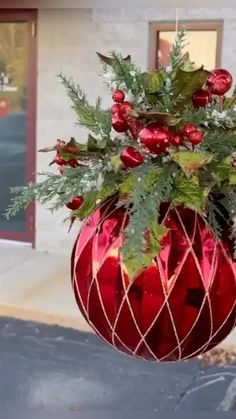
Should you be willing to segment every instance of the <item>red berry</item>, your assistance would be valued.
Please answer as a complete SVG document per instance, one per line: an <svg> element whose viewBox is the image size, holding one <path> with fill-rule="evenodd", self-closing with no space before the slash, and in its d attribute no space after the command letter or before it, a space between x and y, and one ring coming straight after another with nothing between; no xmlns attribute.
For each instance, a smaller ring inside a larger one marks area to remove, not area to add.
<svg viewBox="0 0 236 419"><path fill-rule="evenodd" d="M120 109L121 111L125 116L128 115L129 111L133 109L134 107L132 103L128 101L125 101L121 104Z"/></svg>
<svg viewBox="0 0 236 419"><path fill-rule="evenodd" d="M63 159L62 158L58 153L55 157L53 162L60 166L62 166L66 164L67 162Z"/></svg>
<svg viewBox="0 0 236 419"><path fill-rule="evenodd" d="M192 145L196 145L201 143L204 137L204 133L202 131L198 130L197 131L191 132L189 135L189 141Z"/></svg>
<svg viewBox="0 0 236 419"><path fill-rule="evenodd" d="M117 103L114 103L111 108L111 113L113 114L117 113L121 111L121 104Z"/></svg>
<svg viewBox="0 0 236 419"><path fill-rule="evenodd" d="M184 140L182 135L178 134L176 134L172 136L170 141L172 145L176 146L174 147L178 147L182 145L183 145Z"/></svg>
<svg viewBox="0 0 236 419"><path fill-rule="evenodd" d="M112 116L112 126L114 129L116 131L120 133L126 132L128 128L127 122L126 122L121 113L117 113Z"/></svg>
<svg viewBox="0 0 236 419"><path fill-rule="evenodd" d="M68 165L74 168L79 166L79 164L77 160L76 159L72 159L67 161L66 160L66 165Z"/></svg>
<svg viewBox="0 0 236 419"><path fill-rule="evenodd" d="M202 89L200 89L193 94L192 99L193 106L197 108L206 106L211 102L212 98L212 96L210 92Z"/></svg>
<svg viewBox="0 0 236 419"><path fill-rule="evenodd" d="M123 103L125 99L125 93L121 90L115 90L112 94L112 98L114 102L121 103Z"/></svg>
<svg viewBox="0 0 236 419"><path fill-rule="evenodd" d="M186 124L183 130L184 137L185 136L189 138L190 133L197 131L198 129L197 125L193 124Z"/></svg>
<svg viewBox="0 0 236 419"><path fill-rule="evenodd" d="M170 144L172 135L170 131L165 127L161 126L156 123L151 123L142 129L139 134L139 138L142 145L146 147L151 153L156 154L160 154L166 151Z"/></svg>
<svg viewBox="0 0 236 419"><path fill-rule="evenodd" d="M211 93L215 95L222 96L231 88L233 81L232 75L226 70L222 69L215 69L209 76L207 81L207 85Z"/></svg>
<svg viewBox="0 0 236 419"><path fill-rule="evenodd" d="M133 168L139 166L143 163L144 159L143 155L136 149L133 147L132 146L125 148L121 153L120 158L122 162L126 168Z"/></svg>
<svg viewBox="0 0 236 419"><path fill-rule="evenodd" d="M68 202L66 205L67 208L73 211L77 210L78 209L82 206L83 202L84 201L82 196L76 196L76 197L71 200L73 201Z"/></svg>

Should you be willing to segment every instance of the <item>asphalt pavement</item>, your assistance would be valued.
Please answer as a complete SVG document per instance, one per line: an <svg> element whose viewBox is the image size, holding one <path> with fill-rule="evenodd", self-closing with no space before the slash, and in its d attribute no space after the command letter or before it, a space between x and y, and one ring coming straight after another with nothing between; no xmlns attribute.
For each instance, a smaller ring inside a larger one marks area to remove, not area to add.
<svg viewBox="0 0 236 419"><path fill-rule="evenodd" d="M203 419L214 413L214 418L235 417L236 403L236 366L214 367L204 368L198 360L175 363L151 363L128 357L115 351L104 343L95 335L63 327L53 326L1 317L0 322L0 419L30 419L53 418L62 419L75 418L118 419L122 418L137 419L168 418L168 412L175 412L175 417L185 419L189 418L187 412L192 411L192 419L199 416L199 411Z"/></svg>

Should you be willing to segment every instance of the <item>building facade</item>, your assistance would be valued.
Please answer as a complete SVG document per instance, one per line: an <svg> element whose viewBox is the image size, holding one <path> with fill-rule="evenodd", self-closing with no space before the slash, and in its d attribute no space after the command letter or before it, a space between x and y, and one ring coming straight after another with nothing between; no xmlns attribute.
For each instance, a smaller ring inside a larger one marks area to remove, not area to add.
<svg viewBox="0 0 236 419"><path fill-rule="evenodd" d="M180 9L177 14L175 9L104 9L38 9L29 10L0 9L0 160L1 164L0 193L1 213L9 200L8 191L9 186L18 185L38 178L37 172L48 170L48 165L54 156L38 153L37 150L54 144L57 138L68 139L73 136L81 141L86 141L87 133L76 125L76 116L71 109L65 90L56 76L60 71L74 78L87 94L89 100L94 103L97 96L102 96L104 107L111 106L111 96L99 75L101 65L96 55L97 51L108 55L111 50L116 50L124 56L131 54L133 60L144 70L158 65L158 60L165 59L165 45L171 40L176 28L184 21L190 32L194 32L192 39L194 46L193 52L195 61L208 60L209 65L219 65L229 70L236 81L236 48L235 44L236 26L236 9ZM72 245L77 232L76 226L68 236L67 226L63 221L68 215L67 209L53 213L37 204L7 223L2 217L0 221L0 240L26 242L40 250L63 253ZM162 38L157 35L162 32ZM208 38L211 31L213 36Z"/></svg>

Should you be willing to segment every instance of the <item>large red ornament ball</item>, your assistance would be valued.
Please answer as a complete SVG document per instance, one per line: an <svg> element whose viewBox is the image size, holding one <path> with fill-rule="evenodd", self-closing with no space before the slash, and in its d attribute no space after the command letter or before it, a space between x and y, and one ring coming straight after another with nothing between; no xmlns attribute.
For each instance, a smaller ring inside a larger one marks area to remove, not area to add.
<svg viewBox="0 0 236 419"><path fill-rule="evenodd" d="M209 76L207 81L207 85L211 93L215 95L222 96L231 88L233 81L232 75L226 70L224 69L215 69Z"/></svg>
<svg viewBox="0 0 236 419"><path fill-rule="evenodd" d="M121 249L124 239L124 230L129 222L122 206L117 207L117 197L112 197L100 206L86 221L75 244L72 256L72 280L75 296L79 307L85 318L99 336L116 349L129 355L152 361L177 361L193 357L212 348L224 339L236 324L236 266L231 257L231 249L227 239L221 242L216 241L205 220L192 210L181 207L172 210L167 205L162 208L160 222L170 229L163 239L161 251L150 266L142 271L131 284L129 280L126 268L121 259Z"/></svg>
<svg viewBox="0 0 236 419"><path fill-rule="evenodd" d="M193 106L197 108L202 107L206 107L212 100L212 96L210 92L202 89L197 91L193 94L192 99Z"/></svg>
<svg viewBox="0 0 236 419"><path fill-rule="evenodd" d="M150 123L150 124L143 128L139 134L139 138L142 145L146 148L153 154L160 154L166 151L170 144L172 135L169 130L165 127L161 126L156 123Z"/></svg>

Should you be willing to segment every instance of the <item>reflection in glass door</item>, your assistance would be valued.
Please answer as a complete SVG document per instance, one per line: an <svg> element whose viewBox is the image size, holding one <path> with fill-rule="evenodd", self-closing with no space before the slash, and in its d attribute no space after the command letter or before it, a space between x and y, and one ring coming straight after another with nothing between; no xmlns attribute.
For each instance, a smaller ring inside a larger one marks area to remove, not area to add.
<svg viewBox="0 0 236 419"><path fill-rule="evenodd" d="M11 196L9 192L9 187L17 185L23 185L34 179L34 168L35 142L34 123L35 119L34 108L35 95L34 89L35 87L34 76L35 61L34 48L35 39L32 27L35 23L35 13L16 12L0 12L0 238L33 242L34 234L34 209L32 206L24 212L23 211L14 218L7 221L2 214L10 202Z"/></svg>

